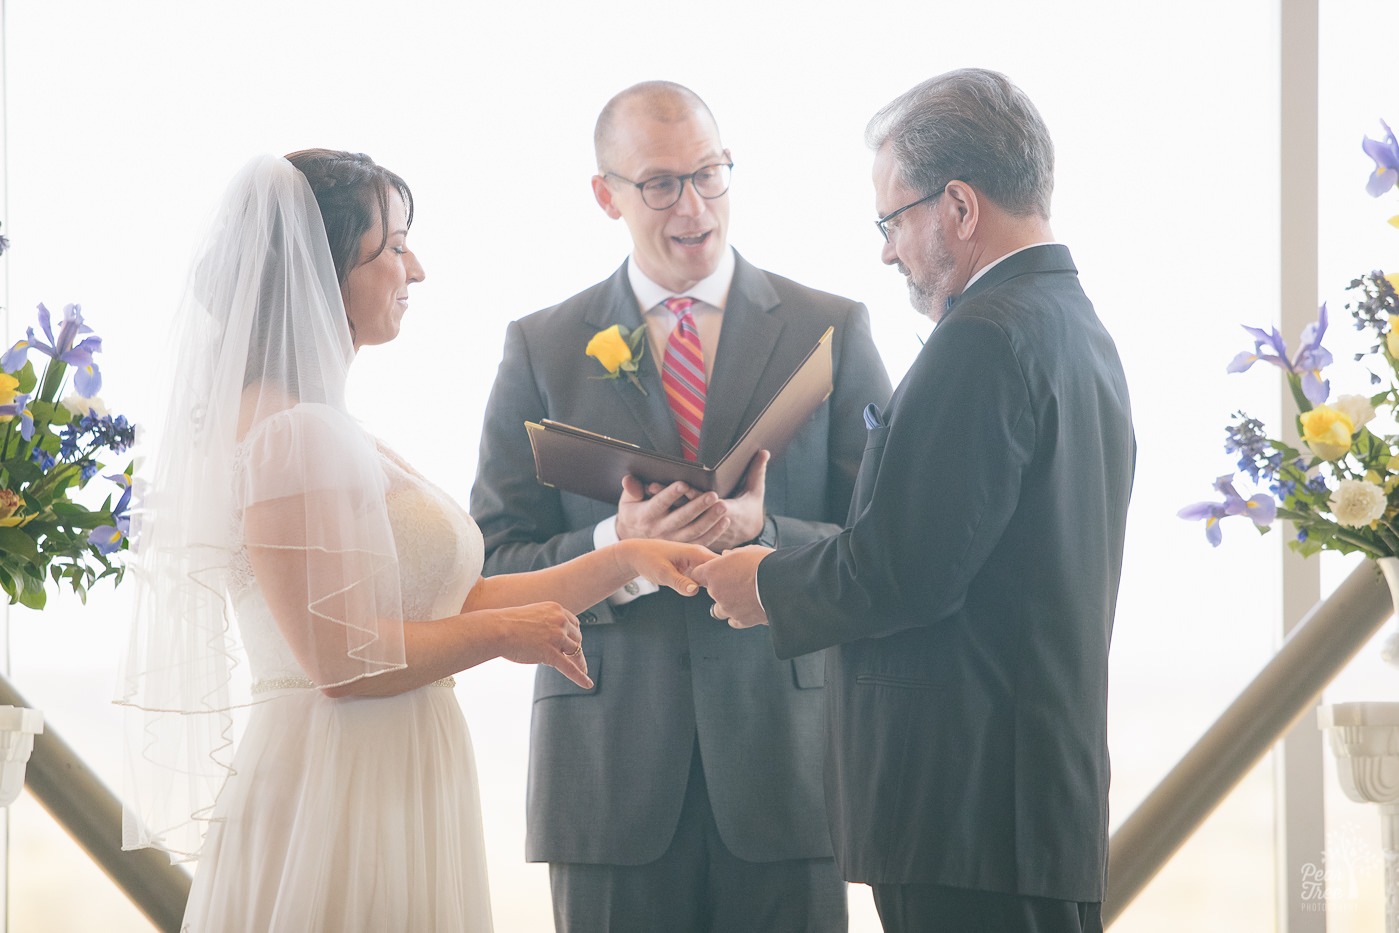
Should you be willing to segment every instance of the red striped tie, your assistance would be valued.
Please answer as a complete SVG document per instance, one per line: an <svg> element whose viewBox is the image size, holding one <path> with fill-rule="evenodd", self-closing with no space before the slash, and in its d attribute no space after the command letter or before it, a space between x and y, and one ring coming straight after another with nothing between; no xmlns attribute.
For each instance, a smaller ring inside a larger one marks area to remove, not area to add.
<svg viewBox="0 0 1399 933"><path fill-rule="evenodd" d="M706 385L703 352L691 309L696 300L688 297L673 297L663 303L679 319L668 339L662 370L662 383L681 439L685 460L697 461L699 439L705 405Z"/></svg>

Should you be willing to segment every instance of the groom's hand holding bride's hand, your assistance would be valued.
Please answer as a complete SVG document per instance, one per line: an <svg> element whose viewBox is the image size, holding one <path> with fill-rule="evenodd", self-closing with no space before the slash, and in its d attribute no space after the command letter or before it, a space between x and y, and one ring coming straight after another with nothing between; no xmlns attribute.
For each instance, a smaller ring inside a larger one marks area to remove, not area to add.
<svg viewBox="0 0 1399 933"><path fill-rule="evenodd" d="M751 545L730 550L692 570L690 576L707 589L714 603L710 613L717 619L726 620L732 628L744 628L767 623L768 619L758 597L756 578L758 564L774 549L756 545Z"/></svg>

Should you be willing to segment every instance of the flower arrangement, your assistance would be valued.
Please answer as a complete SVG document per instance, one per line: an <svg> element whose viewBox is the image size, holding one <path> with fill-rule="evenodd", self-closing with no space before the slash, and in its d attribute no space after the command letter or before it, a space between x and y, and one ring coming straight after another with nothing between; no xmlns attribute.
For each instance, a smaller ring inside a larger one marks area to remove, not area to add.
<svg viewBox="0 0 1399 933"><path fill-rule="evenodd" d="M1267 490L1245 498L1236 487L1237 473L1220 476L1214 484L1223 501L1201 501L1178 511L1181 518L1204 521L1207 539L1216 547L1222 540L1220 521L1229 516L1246 516L1264 533L1279 516L1293 522L1298 532L1289 545L1303 555L1328 550L1378 557L1399 555L1399 433L1385 433L1376 419L1378 410L1387 408L1395 419L1399 414L1399 277L1376 270L1351 282L1347 289L1360 295L1347 305L1358 331L1369 331L1375 342L1354 360L1368 364L1372 386L1386 385L1373 395L1343 395L1333 398L1324 371L1334 360L1322 344L1328 324L1327 305L1321 305L1318 320L1303 330L1296 353L1292 355L1278 331L1244 327L1254 341L1254 349L1237 354L1227 371L1241 372L1262 361L1282 369L1298 408L1297 429L1304 451L1267 434L1261 421L1239 410L1226 428L1225 451L1238 456L1237 467L1255 487ZM1364 139L1363 150L1376 162L1366 190L1377 198L1399 184L1399 141L1385 123L1385 140ZM1388 221L1399 228L1399 215Z"/></svg>
<svg viewBox="0 0 1399 933"><path fill-rule="evenodd" d="M125 568L111 556L127 547L132 467L103 477L117 486L99 507L92 508L73 498L103 469L102 457L124 454L134 442L135 428L124 416L111 416L97 396L103 381L92 355L101 351L101 341L84 322L79 305L67 304L55 335L50 311L41 303L38 308L39 337L33 327L0 358L0 586L14 603L38 609L46 604L48 580L58 585L67 583L82 600L94 582L109 577L119 584ZM32 352L46 358L40 375L29 358ZM74 394L63 396L70 369Z"/></svg>
<svg viewBox="0 0 1399 933"><path fill-rule="evenodd" d="M605 375L591 377L602 379L614 379L624 376L644 395L648 394L637 377L640 362L644 354L646 330L644 326L630 329L615 324L595 334L585 348L585 354L598 360L606 371Z"/></svg>

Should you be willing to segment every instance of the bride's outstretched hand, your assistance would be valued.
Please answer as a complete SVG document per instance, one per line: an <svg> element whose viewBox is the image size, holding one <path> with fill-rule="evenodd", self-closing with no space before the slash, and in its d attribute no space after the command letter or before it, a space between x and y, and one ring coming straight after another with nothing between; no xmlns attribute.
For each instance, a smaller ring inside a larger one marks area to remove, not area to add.
<svg viewBox="0 0 1399 933"><path fill-rule="evenodd" d="M517 663L528 664L547 664L584 689L592 689L593 683L588 675L586 660L583 654L579 623L575 615L556 602L540 602L506 609L487 610L497 615L502 625L500 656Z"/></svg>
<svg viewBox="0 0 1399 933"><path fill-rule="evenodd" d="M699 592L700 587L690 576L690 570L714 557L713 551L699 544L673 542L660 539L630 539L617 545L626 549L634 574L643 577L653 583L669 587L684 596L693 596Z"/></svg>

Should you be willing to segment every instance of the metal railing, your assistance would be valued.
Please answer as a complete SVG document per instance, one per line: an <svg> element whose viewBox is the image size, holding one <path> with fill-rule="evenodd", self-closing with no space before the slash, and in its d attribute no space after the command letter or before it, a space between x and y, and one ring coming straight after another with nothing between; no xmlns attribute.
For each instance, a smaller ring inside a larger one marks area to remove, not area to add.
<svg viewBox="0 0 1399 933"><path fill-rule="evenodd" d="M1318 603L1292 631L1278 652L1162 781L1112 835L1109 848L1108 890L1103 909L1104 923L1112 923L1197 828L1294 722L1311 709L1324 688L1395 611L1390 593L1375 563L1367 561L1351 573L1332 595Z"/></svg>
<svg viewBox="0 0 1399 933"><path fill-rule="evenodd" d="M171 864L167 855L155 849L121 851L122 808L120 802L75 752L46 722L43 735L37 736L26 772L25 787L157 928L164 931L179 931L192 877L180 867ZM0 705L29 706L6 678L0 675Z"/></svg>

